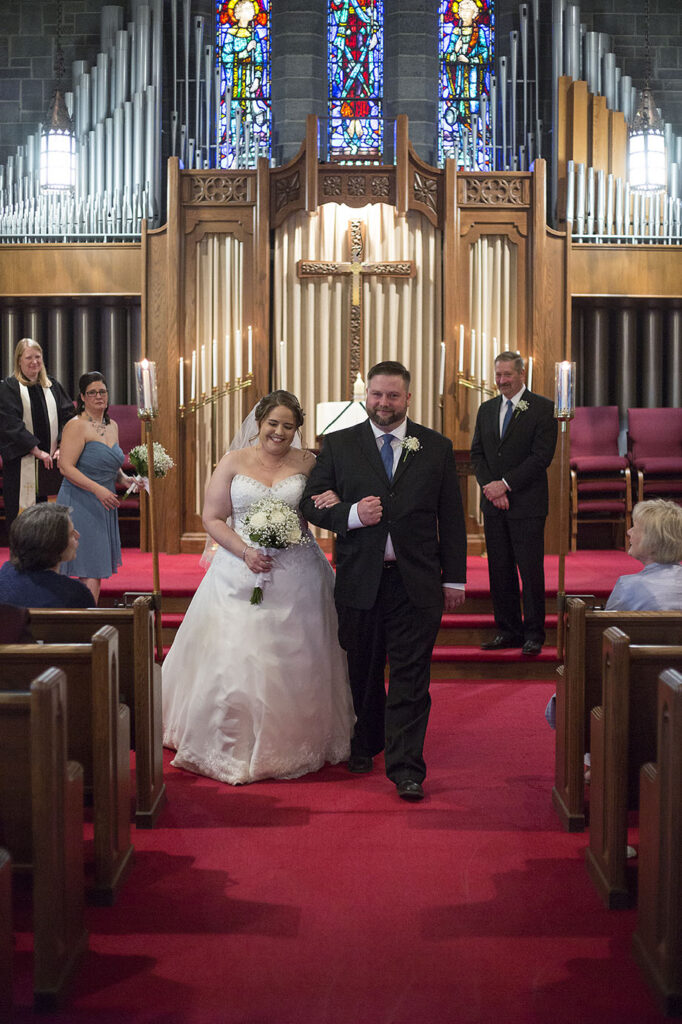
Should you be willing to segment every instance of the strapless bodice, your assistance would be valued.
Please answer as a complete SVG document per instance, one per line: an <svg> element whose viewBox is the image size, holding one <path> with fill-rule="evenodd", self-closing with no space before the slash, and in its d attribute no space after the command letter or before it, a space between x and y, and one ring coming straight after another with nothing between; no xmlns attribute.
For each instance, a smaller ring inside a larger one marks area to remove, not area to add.
<svg viewBox="0 0 682 1024"><path fill-rule="evenodd" d="M297 512L300 500L305 486L306 478L305 474L298 472L277 482L271 487L253 478L243 474L236 474L233 478L231 486L232 519L234 528L240 535L244 535L243 525L245 516L254 503L264 498L272 497L283 501Z"/></svg>

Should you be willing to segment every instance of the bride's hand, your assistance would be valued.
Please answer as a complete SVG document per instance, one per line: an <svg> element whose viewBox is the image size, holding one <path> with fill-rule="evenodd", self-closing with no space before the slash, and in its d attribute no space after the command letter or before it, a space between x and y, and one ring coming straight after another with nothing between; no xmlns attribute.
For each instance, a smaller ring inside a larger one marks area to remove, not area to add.
<svg viewBox="0 0 682 1024"><path fill-rule="evenodd" d="M330 489L320 494L314 495L311 496L316 508L328 508L332 507L341 501L337 493Z"/></svg>
<svg viewBox="0 0 682 1024"><path fill-rule="evenodd" d="M272 558L266 555L258 548L247 547L244 554L243 559L250 570L255 574L268 572L272 566Z"/></svg>

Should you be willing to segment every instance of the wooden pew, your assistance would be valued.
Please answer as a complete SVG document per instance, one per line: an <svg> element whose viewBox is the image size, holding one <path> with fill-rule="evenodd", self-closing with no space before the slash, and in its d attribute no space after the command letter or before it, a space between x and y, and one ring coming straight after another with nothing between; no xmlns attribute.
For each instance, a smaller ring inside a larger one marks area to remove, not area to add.
<svg viewBox="0 0 682 1024"><path fill-rule="evenodd" d="M667 1015L682 1015L682 673L671 669L662 673L658 681L657 763L647 763L641 768L640 787L638 897L637 927L633 939L633 952L659 999L663 1012Z"/></svg>
<svg viewBox="0 0 682 1024"><path fill-rule="evenodd" d="M135 825L139 828L152 828L166 800L163 766L161 684L161 669L155 660L154 614L151 595L136 597L132 607L120 608L66 609L31 609L31 626L35 640L47 643L87 642L102 625L110 625L117 629L119 636L119 676L120 698L131 709L131 734L135 757L136 797Z"/></svg>
<svg viewBox="0 0 682 1024"><path fill-rule="evenodd" d="M3 1024L10 1020L13 1002L13 945L12 912L11 859L7 850L0 848L0 1020Z"/></svg>
<svg viewBox="0 0 682 1024"><path fill-rule="evenodd" d="M58 1004L78 960L87 946L87 933L84 926L83 830L83 771L80 765L67 759L67 709L66 682L63 672L49 668L30 685L30 691L0 692L0 838L11 854L15 872L32 871L34 950L34 997L37 1008L53 1008Z"/></svg>
<svg viewBox="0 0 682 1024"><path fill-rule="evenodd" d="M118 635L111 626L104 626L94 635L90 643L62 644L0 645L0 690L12 689L29 683L38 673L51 666L63 669L67 679L68 717L67 734L68 756L83 765L85 791L93 796L95 879L89 897L96 903L112 903L131 863L133 850L130 840L130 718L128 707L119 703L118 672Z"/></svg>
<svg viewBox="0 0 682 1024"><path fill-rule="evenodd" d="M638 807L639 777L642 764L656 759L656 728L658 677L667 667L682 669L682 646L634 645L620 629L612 627L604 632L602 668L603 683L601 704L592 710L591 747L590 837L586 856L588 871L605 905L611 910L631 906L634 885L628 877L627 846L628 810Z"/></svg>
<svg viewBox="0 0 682 1024"><path fill-rule="evenodd" d="M555 780L552 792L553 805L565 829L569 831L584 831L585 825L584 755L590 748L590 714L593 707L601 703L602 634L607 627L614 626L620 628L636 643L659 644L682 644L682 612L610 612L589 608L586 602L570 596L566 603L566 629L565 662L558 670L556 704Z"/></svg>

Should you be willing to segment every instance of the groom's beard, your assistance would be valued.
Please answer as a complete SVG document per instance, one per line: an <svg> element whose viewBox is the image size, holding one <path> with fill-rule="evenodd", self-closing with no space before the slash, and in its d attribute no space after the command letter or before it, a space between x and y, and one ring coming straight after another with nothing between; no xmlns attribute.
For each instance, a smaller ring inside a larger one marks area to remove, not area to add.
<svg viewBox="0 0 682 1024"><path fill-rule="evenodd" d="M366 409L369 418L378 428L391 428L399 425L406 418L407 412L407 403L400 411L395 409L391 410Z"/></svg>

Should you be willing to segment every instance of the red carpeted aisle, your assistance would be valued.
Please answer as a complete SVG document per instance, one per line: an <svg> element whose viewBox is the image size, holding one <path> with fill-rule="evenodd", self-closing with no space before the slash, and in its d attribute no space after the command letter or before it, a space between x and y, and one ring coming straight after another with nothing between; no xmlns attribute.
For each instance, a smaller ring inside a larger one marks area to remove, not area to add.
<svg viewBox="0 0 682 1024"><path fill-rule="evenodd" d="M427 799L420 806L401 803L378 765L371 776L351 777L341 765L292 782L268 782L235 789L167 767L169 803L155 832L134 832L137 861L116 907L88 909L91 949L65 1011L48 1018L31 1013L29 936L20 934L16 984L17 1024L37 1019L62 1024L153 1022L200 1024L483 1024L653 1024L662 1020L629 951L635 912L607 913L591 887L584 864L585 836L562 833L550 806L554 738L542 715L552 684L503 682L435 682L431 723L427 741Z"/></svg>

